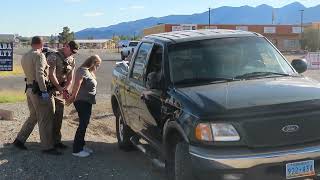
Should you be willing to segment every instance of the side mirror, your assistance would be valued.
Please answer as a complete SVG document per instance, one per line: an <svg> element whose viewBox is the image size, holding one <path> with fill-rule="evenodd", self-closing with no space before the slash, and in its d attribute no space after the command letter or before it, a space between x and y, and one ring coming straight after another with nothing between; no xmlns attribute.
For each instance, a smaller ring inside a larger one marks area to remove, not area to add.
<svg viewBox="0 0 320 180"><path fill-rule="evenodd" d="M294 59L291 63L291 64L298 73L300 74L306 71L308 67L308 65L305 59Z"/></svg>
<svg viewBox="0 0 320 180"><path fill-rule="evenodd" d="M160 81L161 79L161 73L153 72L152 72L148 74L146 82L146 85L148 89L161 89Z"/></svg>

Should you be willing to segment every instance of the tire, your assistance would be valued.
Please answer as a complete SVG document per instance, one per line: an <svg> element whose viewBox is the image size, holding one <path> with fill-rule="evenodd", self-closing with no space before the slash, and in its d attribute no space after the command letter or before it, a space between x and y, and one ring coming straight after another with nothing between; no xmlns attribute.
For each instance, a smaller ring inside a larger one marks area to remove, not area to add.
<svg viewBox="0 0 320 180"><path fill-rule="evenodd" d="M192 173L192 168L190 154L189 156L188 144L184 142L178 142L168 155L166 162L166 169L167 175L169 180L195 180L195 179Z"/></svg>
<svg viewBox="0 0 320 180"><path fill-rule="evenodd" d="M191 160L189 152L189 147L187 143L183 142L182 142L178 144L177 144L176 148L175 157L175 180L195 180L195 179L192 172L192 167Z"/></svg>
<svg viewBox="0 0 320 180"><path fill-rule="evenodd" d="M117 134L118 145L119 149L126 151L130 151L134 149L134 147L130 140L130 139L134 134L134 133L124 122L123 116L119 109L116 116L116 136Z"/></svg>

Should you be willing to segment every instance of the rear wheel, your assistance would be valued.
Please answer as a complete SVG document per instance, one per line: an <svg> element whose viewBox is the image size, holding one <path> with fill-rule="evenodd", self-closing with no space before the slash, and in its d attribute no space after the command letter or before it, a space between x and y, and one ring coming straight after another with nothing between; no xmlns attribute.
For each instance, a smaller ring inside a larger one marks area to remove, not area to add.
<svg viewBox="0 0 320 180"><path fill-rule="evenodd" d="M133 144L131 143L130 139L134 134L134 132L126 125L124 120L123 117L122 113L118 110L116 118L116 131L118 143L118 147L122 150L129 151L129 150L133 150L134 148Z"/></svg>

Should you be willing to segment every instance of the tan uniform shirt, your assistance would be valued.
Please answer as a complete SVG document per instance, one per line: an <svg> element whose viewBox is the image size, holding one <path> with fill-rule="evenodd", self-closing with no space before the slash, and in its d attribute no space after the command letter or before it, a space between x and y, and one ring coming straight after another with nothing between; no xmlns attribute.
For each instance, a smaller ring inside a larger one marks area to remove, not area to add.
<svg viewBox="0 0 320 180"><path fill-rule="evenodd" d="M71 56L67 58L65 58L63 51L64 50L58 50L58 52L56 53L51 53L47 58L48 63L52 69L55 74L60 85L66 82L68 77L72 72L75 67L75 61L73 56Z"/></svg>
<svg viewBox="0 0 320 180"><path fill-rule="evenodd" d="M33 81L36 81L39 85L40 91L47 91L47 88L45 82L48 81L48 73L49 67L47 63L45 55L39 50L31 50L23 56L21 60L21 64L27 80L26 84L33 84Z"/></svg>

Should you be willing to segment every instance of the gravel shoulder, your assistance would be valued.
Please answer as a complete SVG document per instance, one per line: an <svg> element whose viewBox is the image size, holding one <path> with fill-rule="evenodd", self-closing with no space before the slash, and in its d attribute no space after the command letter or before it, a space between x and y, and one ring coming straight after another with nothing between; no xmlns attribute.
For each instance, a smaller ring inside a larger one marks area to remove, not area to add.
<svg viewBox="0 0 320 180"><path fill-rule="evenodd" d="M55 157L42 154L39 142L39 138L38 127L35 128L26 145L30 149L27 151L20 151L8 144L13 141L28 115L28 111L26 103L4 104L0 104L0 109L9 109L15 111L15 120L11 121L0 121L0 180L5 179L47 179L86 179L135 180L145 179L156 180L164 180L165 176L164 172L152 166L152 164L144 155L137 151L125 152L119 150L116 143L115 128L115 119L111 112L109 103L110 95L102 95L98 96L98 104L94 107L93 114L86 136L87 145L96 151L92 156L82 159L71 156L72 151L71 149L75 132L78 124L78 119L73 107L71 106L66 109L62 130L63 138L63 142L69 146L62 156Z"/></svg>

